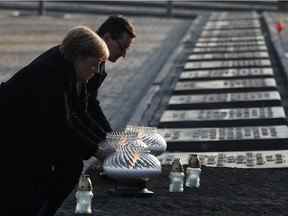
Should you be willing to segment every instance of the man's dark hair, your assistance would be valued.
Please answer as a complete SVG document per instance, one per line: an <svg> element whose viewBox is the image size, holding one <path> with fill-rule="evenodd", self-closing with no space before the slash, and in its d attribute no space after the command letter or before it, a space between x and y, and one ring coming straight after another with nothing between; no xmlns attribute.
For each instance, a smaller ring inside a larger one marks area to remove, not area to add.
<svg viewBox="0 0 288 216"><path fill-rule="evenodd" d="M114 16L110 16L99 28L97 32L101 37L103 37L105 33L110 33L112 39L117 39L121 38L124 32L128 33L128 34L131 38L135 38L136 36L135 30L133 25L126 19L122 16L121 15L118 15Z"/></svg>

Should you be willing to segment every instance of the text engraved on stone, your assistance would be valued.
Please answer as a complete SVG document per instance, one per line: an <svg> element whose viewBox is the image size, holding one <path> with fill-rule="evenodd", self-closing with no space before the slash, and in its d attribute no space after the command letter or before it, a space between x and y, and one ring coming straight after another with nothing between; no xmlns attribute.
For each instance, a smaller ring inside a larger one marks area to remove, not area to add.
<svg viewBox="0 0 288 216"><path fill-rule="evenodd" d="M180 75L180 79L190 79L205 78L224 77L243 77L248 76L246 77L253 76L273 76L273 69L271 68L232 68L230 69L218 69L202 70L186 71L181 73Z"/></svg>
<svg viewBox="0 0 288 216"><path fill-rule="evenodd" d="M185 69L192 69L219 68L223 68L246 67L266 66L271 66L271 61L268 59L262 60L264 59L256 59L250 60L233 60L213 61L197 61L189 62L185 63L184 68Z"/></svg>
<svg viewBox="0 0 288 216"><path fill-rule="evenodd" d="M177 82L175 89L176 90L184 90L203 89L219 89L224 88L222 89L233 88L239 88L260 87L276 87L276 83L274 79L272 78L268 78L264 79L246 79L226 80L206 81L193 81Z"/></svg>
<svg viewBox="0 0 288 216"><path fill-rule="evenodd" d="M193 52L197 53L198 52L233 52L250 51L265 51L267 50L267 46L265 45L259 45L255 46L239 46L215 47L197 47L193 49Z"/></svg>
<svg viewBox="0 0 288 216"><path fill-rule="evenodd" d="M196 43L196 47L210 47L227 46L244 46L261 45L265 45L265 42L263 41L243 41L239 42L239 41L237 42L200 42Z"/></svg>
<svg viewBox="0 0 288 216"><path fill-rule="evenodd" d="M269 58L269 56L268 52L243 52L239 53L223 53L205 54L192 54L188 56L188 59L191 60L199 60L220 59L233 59L252 58Z"/></svg>
<svg viewBox="0 0 288 216"><path fill-rule="evenodd" d="M186 110L182 111L178 110L169 111L165 111L162 116L160 122L173 122L184 121L182 122L189 121L205 121L230 120L253 119L262 119L281 118L285 118L285 114L282 107L254 107L252 108L244 108L222 109L216 109Z"/></svg>
<svg viewBox="0 0 288 216"><path fill-rule="evenodd" d="M162 134L164 138L167 142L185 142L210 141L231 140L235 140L272 139L288 139L288 129L286 125L281 125L279 126L272 126L250 127L240 127L218 128L197 128L169 129L159 129L160 134Z"/></svg>
<svg viewBox="0 0 288 216"><path fill-rule="evenodd" d="M225 38L217 37L200 37L198 40L198 42L229 42L246 41L264 41L264 37L259 35L260 36L251 36L245 37L247 36L239 37L227 37L229 38L223 37Z"/></svg>
<svg viewBox="0 0 288 216"><path fill-rule="evenodd" d="M279 94L278 91L269 91L265 92L260 92L238 93L232 93L212 94L192 95L188 95L172 96L169 101L169 104L184 104L203 103L213 103L228 102L249 101L273 100L279 100L281 99Z"/></svg>

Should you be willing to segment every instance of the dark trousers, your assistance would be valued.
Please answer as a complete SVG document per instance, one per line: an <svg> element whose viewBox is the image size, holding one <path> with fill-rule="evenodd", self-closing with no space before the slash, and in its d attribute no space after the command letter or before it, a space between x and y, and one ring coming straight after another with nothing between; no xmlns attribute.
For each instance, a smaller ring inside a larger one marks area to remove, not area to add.
<svg viewBox="0 0 288 216"><path fill-rule="evenodd" d="M38 212L37 216L53 216L61 205L67 196L70 194L77 184L82 171L83 165L82 160L70 161L70 163L66 161L56 164L54 168L53 174L50 179L48 186L49 191L47 193L46 200L42 203L42 207Z"/></svg>
<svg viewBox="0 0 288 216"><path fill-rule="evenodd" d="M66 160L66 157L63 162L58 162L54 167L50 166L42 167L42 170L33 172L24 165L22 164L18 164L19 168L15 167L15 169L7 171L6 174L2 178L2 183L4 193L2 193L4 199L3 204L3 208L0 215L11 216L27 215L32 216L53 216L66 198L72 191L78 182L83 167L82 160Z"/></svg>

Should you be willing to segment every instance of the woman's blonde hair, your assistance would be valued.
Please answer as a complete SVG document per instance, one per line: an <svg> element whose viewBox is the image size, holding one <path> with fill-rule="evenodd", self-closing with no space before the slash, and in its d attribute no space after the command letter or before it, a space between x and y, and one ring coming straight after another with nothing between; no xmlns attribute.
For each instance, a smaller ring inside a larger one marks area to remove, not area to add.
<svg viewBox="0 0 288 216"><path fill-rule="evenodd" d="M96 33L92 30L89 28L85 26L76 26L69 31L65 37L62 42L61 49L66 59L73 62L80 57L80 58L93 57L101 59L107 59L109 56L109 51L107 46L103 39Z"/></svg>

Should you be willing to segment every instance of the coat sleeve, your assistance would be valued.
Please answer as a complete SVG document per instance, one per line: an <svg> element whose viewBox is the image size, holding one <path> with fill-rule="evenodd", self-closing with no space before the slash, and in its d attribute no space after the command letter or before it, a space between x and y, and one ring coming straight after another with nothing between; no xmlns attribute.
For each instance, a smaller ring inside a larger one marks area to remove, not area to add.
<svg viewBox="0 0 288 216"><path fill-rule="evenodd" d="M83 159L87 159L98 151L98 143L104 140L106 135L103 131L103 133L95 128L92 128L91 125L87 124L87 121L83 115L72 111L68 105L66 100L65 99L66 115L66 121L65 119L67 126L66 131L68 136L67 140L71 140L76 146L74 146L74 148L76 147L76 151L78 151L83 157Z"/></svg>
<svg viewBox="0 0 288 216"><path fill-rule="evenodd" d="M89 114L94 120L96 122L106 131L104 132L111 132L112 130L111 126L104 113L97 98L98 89L99 89L107 75L105 71L105 65L104 63L100 65L100 69L101 73L96 75L90 80L89 81L87 86L88 94L88 105L87 110Z"/></svg>
<svg viewBox="0 0 288 216"><path fill-rule="evenodd" d="M99 123L105 132L111 132L112 130L112 129L109 122L106 117L95 94L90 94L88 98L88 111L89 115L93 118L94 121Z"/></svg>

